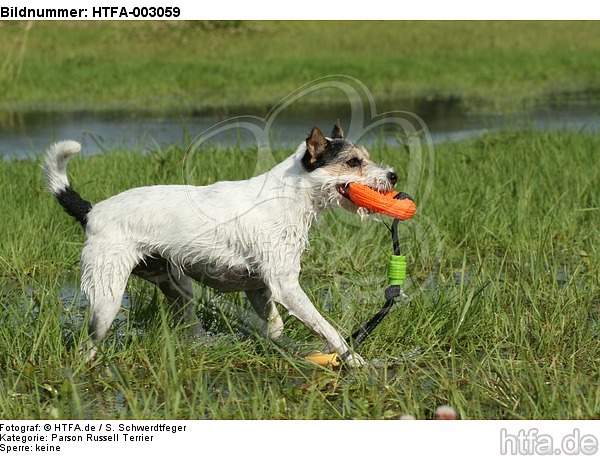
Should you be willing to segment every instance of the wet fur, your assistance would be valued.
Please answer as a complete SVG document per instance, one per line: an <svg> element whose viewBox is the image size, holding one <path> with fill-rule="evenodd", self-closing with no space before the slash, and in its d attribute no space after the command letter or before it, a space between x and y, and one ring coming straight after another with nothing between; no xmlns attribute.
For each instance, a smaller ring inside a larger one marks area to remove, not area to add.
<svg viewBox="0 0 600 456"><path fill-rule="evenodd" d="M283 330L283 323L275 304L280 304L322 339L330 351L347 356L348 365L360 365L364 361L356 354L348 354L349 347L334 327L320 315L299 284L300 258L307 245L310 227L320 211L326 207L340 206L363 215L367 212L344 197L340 189L349 182L358 182L380 190L390 190L398 178L390 168L373 163L366 150L344 139L341 127L337 123L330 138L326 138L316 126L292 155L266 173L244 181L220 182L202 187L183 185L155 186L133 188L94 205L84 200L70 187L66 173L67 159L81 148L73 140L55 144L47 151L45 169L48 187L68 213L80 221L85 230L86 239L81 256L81 286L90 303L89 333L91 342L84 349L88 359L92 359L120 308L123 293L129 276L133 273L158 286L171 303L176 321L186 321L196 334L202 330L193 308L193 279L221 291L244 291L263 323L261 329L268 337L278 338Z"/></svg>

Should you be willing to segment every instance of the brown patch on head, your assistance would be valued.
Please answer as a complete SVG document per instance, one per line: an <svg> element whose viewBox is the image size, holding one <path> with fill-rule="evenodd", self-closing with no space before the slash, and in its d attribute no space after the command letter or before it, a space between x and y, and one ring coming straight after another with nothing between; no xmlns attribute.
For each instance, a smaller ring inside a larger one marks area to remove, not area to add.
<svg viewBox="0 0 600 456"><path fill-rule="evenodd" d="M344 175L354 175L358 178L362 176L365 164L370 164L370 157L367 151L362 147L356 146L350 143L346 142L348 146L342 149L331 163L324 165L331 174Z"/></svg>
<svg viewBox="0 0 600 456"><path fill-rule="evenodd" d="M328 144L327 140L321 131L318 127L313 127L310 134L306 140L306 144L308 156L308 163L313 164L317 163L318 159L324 153L326 149Z"/></svg>
<svg viewBox="0 0 600 456"><path fill-rule="evenodd" d="M323 170L332 178L335 185L342 186L350 182L358 182L380 190L389 190L395 182L390 182L390 169L377 165L371 160L368 152L365 148L356 145L345 139L337 137L326 138L318 128L314 127L306 140L306 151L301 160L304 169L309 173L319 170ZM337 122L332 136L343 135L341 128Z"/></svg>
<svg viewBox="0 0 600 456"><path fill-rule="evenodd" d="M311 172L324 166L327 166L338 161L338 156L348 149L353 147L353 144L343 139L329 139L324 136L320 129L313 127L311 133L306 140L306 151L302 159L302 163L307 171Z"/></svg>
<svg viewBox="0 0 600 456"><path fill-rule="evenodd" d="M334 159L322 165L321 169L329 175L331 179L330 181L341 195L348 197L347 192L345 192L346 185L353 182L359 183L370 187L379 191L387 191L392 189L396 183L397 177L391 168L379 165L375 163L371 160L369 152L364 148L353 144L344 140L333 140L330 142L339 141L345 143L345 147L341 148Z"/></svg>

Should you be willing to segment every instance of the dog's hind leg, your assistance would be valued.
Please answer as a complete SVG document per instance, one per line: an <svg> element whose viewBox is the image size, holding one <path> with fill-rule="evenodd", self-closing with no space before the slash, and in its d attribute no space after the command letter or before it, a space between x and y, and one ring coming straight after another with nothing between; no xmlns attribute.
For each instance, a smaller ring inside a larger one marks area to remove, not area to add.
<svg viewBox="0 0 600 456"><path fill-rule="evenodd" d="M189 325L190 334L197 336L202 335L203 331L202 327L194 308L194 292L192 280L177 268L173 267L169 267L169 278L156 284L170 302L175 325L184 324Z"/></svg>
<svg viewBox="0 0 600 456"><path fill-rule="evenodd" d="M90 338L88 348L85 349L88 362L93 359L98 349L99 345L105 337L120 308L127 281L136 262L136 255L134 250L125 245L111 245L106 242L88 239L83 249L81 257L81 287L89 302L89 310L88 333Z"/></svg>
<svg viewBox="0 0 600 456"><path fill-rule="evenodd" d="M284 328L283 320L278 312L274 302L271 299L271 291L267 288L262 289L246 291L246 294L256 312L265 323L264 328L259 328L265 335L271 339L276 339L280 337Z"/></svg>
<svg viewBox="0 0 600 456"><path fill-rule="evenodd" d="M174 266L165 259L161 257L148 257L137 264L133 271L134 274L155 285L161 290L169 302L173 318L173 323L177 325L182 324L189 325L190 332L194 335L202 335L202 327L194 310L194 292L192 280L188 277L178 268Z"/></svg>

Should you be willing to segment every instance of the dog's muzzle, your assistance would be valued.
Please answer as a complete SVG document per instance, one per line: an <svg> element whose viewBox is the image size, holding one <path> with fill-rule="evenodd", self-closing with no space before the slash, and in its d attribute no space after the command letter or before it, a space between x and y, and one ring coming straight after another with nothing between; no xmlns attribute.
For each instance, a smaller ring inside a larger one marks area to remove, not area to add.
<svg viewBox="0 0 600 456"><path fill-rule="evenodd" d="M398 180L398 176L395 172L391 171L387 173L387 177L390 183L390 188L380 189L382 188L376 188L370 187L374 190L379 191L388 191L393 189ZM349 182L347 183L337 185L337 190L341 195L350 200L348 189Z"/></svg>

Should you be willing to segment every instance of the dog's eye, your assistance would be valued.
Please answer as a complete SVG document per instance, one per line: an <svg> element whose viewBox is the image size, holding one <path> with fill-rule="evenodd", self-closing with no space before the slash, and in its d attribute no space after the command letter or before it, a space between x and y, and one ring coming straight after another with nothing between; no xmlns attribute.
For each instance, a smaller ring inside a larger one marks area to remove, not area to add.
<svg viewBox="0 0 600 456"><path fill-rule="evenodd" d="M346 162L347 165L352 168L359 167L361 164L361 160L355 157L353 158L352 158Z"/></svg>

